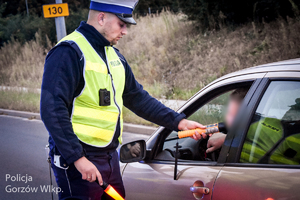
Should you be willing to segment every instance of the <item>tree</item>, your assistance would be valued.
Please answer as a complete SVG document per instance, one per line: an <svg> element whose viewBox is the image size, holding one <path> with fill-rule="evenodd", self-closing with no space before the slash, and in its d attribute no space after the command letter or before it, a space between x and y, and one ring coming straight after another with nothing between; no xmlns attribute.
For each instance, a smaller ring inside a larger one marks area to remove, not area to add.
<svg viewBox="0 0 300 200"><path fill-rule="evenodd" d="M24 14L26 13L26 7L25 0L17 1L19 0L0 0L0 5L6 5L6 7L3 13L3 17L5 17L9 15ZM27 0L28 2L29 11L30 15L34 15L41 16L43 15L42 9L42 5L47 4L55 3L55 0ZM63 0L64 3L68 3L69 5L70 10L77 11L78 11L78 9L88 8L89 6L90 1L84 0Z"/></svg>
<svg viewBox="0 0 300 200"><path fill-rule="evenodd" d="M144 0L140 0L134 12L140 15L147 15L145 14L149 13L149 7L151 11L151 13L161 12L164 8L165 8L169 9L174 12L178 12L178 10L179 0Z"/></svg>
<svg viewBox="0 0 300 200"><path fill-rule="evenodd" d="M25 1L18 1L14 0L6 1L0 0L0 47L4 43L12 39L20 41L22 43L33 39L36 32L39 32L44 42L47 35L54 44L56 41L56 32L54 19L46 19L42 17L42 5L52 3L56 0L28 0L29 11L30 13L29 17L27 17L26 12L26 8ZM77 0L62 1L65 2L69 2L70 12L70 16L66 18L66 23L67 33L71 33L73 31L79 26L80 22L87 19L88 13L88 9L89 1ZM85 9L79 8L87 6Z"/></svg>
<svg viewBox="0 0 300 200"><path fill-rule="evenodd" d="M285 18L287 16L291 17L295 17L295 13L299 12L298 8L300 5L300 0L245 0L241 1L231 0L187 0L185 1L179 1L179 6L182 11L188 15L189 19L198 21L201 27L205 29L215 29L220 27L220 24L224 23L228 25L239 25L249 21L261 21L263 20L267 22L274 20L279 17Z"/></svg>

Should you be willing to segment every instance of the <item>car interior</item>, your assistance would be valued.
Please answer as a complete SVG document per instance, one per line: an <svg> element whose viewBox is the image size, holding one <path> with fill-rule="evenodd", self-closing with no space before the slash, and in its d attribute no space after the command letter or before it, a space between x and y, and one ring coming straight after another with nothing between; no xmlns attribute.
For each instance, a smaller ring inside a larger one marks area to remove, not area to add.
<svg viewBox="0 0 300 200"><path fill-rule="evenodd" d="M170 131L164 142L161 152L159 152L155 158L155 160L168 161L175 161L176 145L178 141L179 145L178 161L183 162L196 162L201 161L202 163L213 162L217 162L221 149L215 151L211 153L206 153L208 138L204 139L201 139L197 141L191 138L187 138L177 139L177 131ZM226 110L227 104L229 99L229 95L236 89L231 87L221 92L213 97L206 104L197 107L194 111L187 119L196 121L204 125L209 125L211 124L224 122L224 117ZM250 87L252 83L248 84L245 86Z"/></svg>
<svg viewBox="0 0 300 200"><path fill-rule="evenodd" d="M184 139L179 139L179 144L181 147L179 150L179 154L178 156L179 160L183 161L187 160L192 161L217 161L220 150L218 150L208 154L206 152L208 139L201 139L197 141L191 138L182 138ZM177 139L172 139L177 136L177 132L173 131L166 140L165 142L164 149L156 158L158 160L164 160L173 161L175 158L176 147Z"/></svg>
<svg viewBox="0 0 300 200"><path fill-rule="evenodd" d="M300 121L299 120L300 101L299 84L295 84L288 92L285 85L280 84L274 89L277 91L267 95L269 98L265 100L263 98L260 104L262 105L254 115L251 124L267 117L275 118L280 120L284 129L285 135L282 139L281 143L287 138L292 135L299 134ZM187 138L177 139L177 131L170 131L163 144L161 151L156 155L155 160L168 161L174 161L176 152L176 143L179 142L179 149L178 158L180 162L200 161L205 162L217 162L221 149L207 154L206 152L208 139L202 139L197 141L191 138ZM205 104L197 108L188 118L189 120L193 120L205 125L223 122L230 93L237 88L231 88L231 89L222 93L217 95ZM296 155L300 149L295 150L288 150L284 152L286 158ZM265 157L270 158L273 152L274 153L280 144L274 144L273 149L269 150L269 155L265 155ZM285 113L293 107L293 114L288 115ZM290 96L292 98L283 98L286 96Z"/></svg>

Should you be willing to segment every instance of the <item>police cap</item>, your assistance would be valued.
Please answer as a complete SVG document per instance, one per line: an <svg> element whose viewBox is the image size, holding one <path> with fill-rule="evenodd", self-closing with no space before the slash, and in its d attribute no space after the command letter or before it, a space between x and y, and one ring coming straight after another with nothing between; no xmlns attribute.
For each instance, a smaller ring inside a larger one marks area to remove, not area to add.
<svg viewBox="0 0 300 200"><path fill-rule="evenodd" d="M138 0L91 0L90 9L99 11L103 12L107 12L115 14L117 17L126 23L136 25L136 21L133 18L133 14L132 16L133 11L136 6L138 2Z"/></svg>

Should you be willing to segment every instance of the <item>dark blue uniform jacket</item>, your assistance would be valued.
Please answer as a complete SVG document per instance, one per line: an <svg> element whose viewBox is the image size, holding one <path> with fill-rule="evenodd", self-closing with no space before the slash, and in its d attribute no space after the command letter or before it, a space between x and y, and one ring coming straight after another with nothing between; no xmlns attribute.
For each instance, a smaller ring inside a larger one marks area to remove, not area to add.
<svg viewBox="0 0 300 200"><path fill-rule="evenodd" d="M40 109L41 117L49 133L49 139L50 149L59 151L59 152L69 165L84 156L84 152L99 153L105 151L115 150L119 146L118 139L120 132L120 124L118 124L115 135L111 144L104 149L92 147L79 141L73 131L70 119L72 111L74 98L80 94L84 86L83 71L84 63L84 59L76 44L68 42L62 42L51 50L47 55L45 65L42 86ZM125 68L126 77L125 88L123 94L124 106L125 106L139 116L159 125L166 127L172 130L177 130L178 124L186 116L183 114L179 114L172 110L166 107L154 98L150 96L136 80L130 67L124 57L116 48L115 50ZM77 30L84 35L103 60L106 61L104 50L105 46L111 45L96 29L85 22L82 22Z"/></svg>

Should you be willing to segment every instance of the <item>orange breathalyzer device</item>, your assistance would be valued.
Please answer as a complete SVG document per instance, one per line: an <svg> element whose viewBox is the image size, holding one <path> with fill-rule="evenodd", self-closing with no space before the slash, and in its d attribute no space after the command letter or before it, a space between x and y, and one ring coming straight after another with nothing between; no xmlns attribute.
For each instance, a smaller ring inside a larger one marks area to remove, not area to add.
<svg viewBox="0 0 300 200"><path fill-rule="evenodd" d="M201 135L205 134L207 135L216 133L221 132L226 133L227 131L224 123L214 123L216 124L207 125L206 128L203 129L199 128L191 130L183 131L179 131L178 133L178 137L179 139L188 137L192 137L195 133L196 131Z"/></svg>

